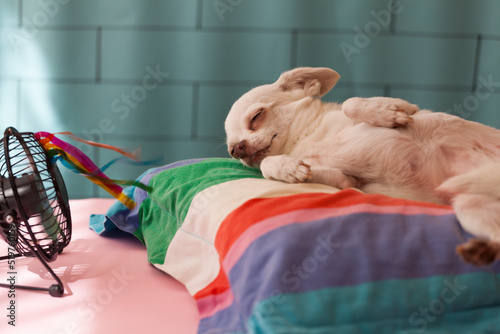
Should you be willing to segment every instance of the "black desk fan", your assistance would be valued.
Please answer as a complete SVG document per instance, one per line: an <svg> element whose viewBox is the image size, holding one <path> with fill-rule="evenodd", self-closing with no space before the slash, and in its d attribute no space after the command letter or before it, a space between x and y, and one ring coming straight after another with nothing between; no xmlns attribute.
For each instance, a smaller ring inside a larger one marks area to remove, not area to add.
<svg viewBox="0 0 500 334"><path fill-rule="evenodd" d="M9 255L0 257L0 261L11 260L16 257L25 256L36 256L57 283L47 288L15 285L15 289L25 289L39 291L47 291L51 296L60 297L64 294L64 287L61 281L47 263L54 261L71 240L71 219L67 191L62 177L55 163L51 162L46 152L32 132L20 133L14 128L10 127L5 130L3 141L0 142L0 235L8 243ZM0 284L0 287L11 287L7 284Z"/></svg>

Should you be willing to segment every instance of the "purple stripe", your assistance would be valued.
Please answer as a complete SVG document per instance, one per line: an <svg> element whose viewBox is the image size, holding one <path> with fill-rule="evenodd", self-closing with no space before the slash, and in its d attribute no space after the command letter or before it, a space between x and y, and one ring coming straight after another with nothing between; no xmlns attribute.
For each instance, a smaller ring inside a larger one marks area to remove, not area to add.
<svg viewBox="0 0 500 334"><path fill-rule="evenodd" d="M293 224L276 229L264 235L251 244L232 269L229 275L235 302L229 307L202 321L200 328L217 324L223 324L230 319L240 319L238 326L244 326L256 303L283 293L303 292L338 286L351 286L380 280L422 278L438 275L454 275L475 272L491 272L500 273L500 263L486 267L477 267L465 264L455 255L454 247L470 237L459 225L454 215L438 216L358 213L340 217L322 219L306 224Z"/></svg>

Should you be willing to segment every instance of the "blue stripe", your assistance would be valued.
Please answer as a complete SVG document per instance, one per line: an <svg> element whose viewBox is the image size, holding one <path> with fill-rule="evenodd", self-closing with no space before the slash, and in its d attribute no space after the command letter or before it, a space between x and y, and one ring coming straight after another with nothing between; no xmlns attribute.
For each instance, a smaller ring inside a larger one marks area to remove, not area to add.
<svg viewBox="0 0 500 334"><path fill-rule="evenodd" d="M435 276L421 279L387 280L347 287L337 287L301 293L286 294L265 300L256 305L248 323L249 333L292 333L297 332L314 334L329 333L353 334L358 333L392 333L405 334L438 333L443 334L500 333L500 294L496 292L500 283L500 275L493 275L485 273L473 273L454 276Z"/></svg>

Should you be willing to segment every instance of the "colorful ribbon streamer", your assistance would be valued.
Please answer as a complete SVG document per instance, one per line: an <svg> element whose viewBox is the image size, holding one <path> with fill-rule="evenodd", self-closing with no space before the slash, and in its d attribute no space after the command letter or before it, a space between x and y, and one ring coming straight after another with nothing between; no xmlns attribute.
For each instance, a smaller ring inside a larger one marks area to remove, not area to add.
<svg viewBox="0 0 500 334"><path fill-rule="evenodd" d="M120 180L109 179L103 172L103 170L97 167L89 157L76 147L58 138L54 135L59 134L68 136L78 141L94 146L112 150L118 152L130 159L133 159L135 164L144 165L151 164L151 162L139 162L136 156L138 151L130 153L116 147L104 144L84 140L69 132L52 133L44 132L36 132L35 136L50 158L56 161L59 160L68 168L76 172L81 174L105 190L131 210L135 205L135 201L123 193L123 189L120 185L128 185L137 187L149 192L151 192L152 188L138 181ZM120 159L119 158L112 161L105 166L105 169Z"/></svg>

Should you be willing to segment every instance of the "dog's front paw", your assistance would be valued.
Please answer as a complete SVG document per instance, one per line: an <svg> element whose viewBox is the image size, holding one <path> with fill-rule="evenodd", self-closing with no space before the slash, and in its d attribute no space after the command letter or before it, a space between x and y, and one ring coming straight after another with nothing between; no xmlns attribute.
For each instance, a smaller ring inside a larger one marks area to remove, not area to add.
<svg viewBox="0 0 500 334"><path fill-rule="evenodd" d="M311 167L300 160L286 155L281 155L277 156L270 156L265 158L261 163L260 168L264 177L268 179L283 181L289 183L301 183L311 179Z"/></svg>
<svg viewBox="0 0 500 334"><path fill-rule="evenodd" d="M467 242L456 247L456 251L464 260L466 262L476 265L484 265L492 263L500 257L500 244L490 240L478 239L472 239Z"/></svg>

